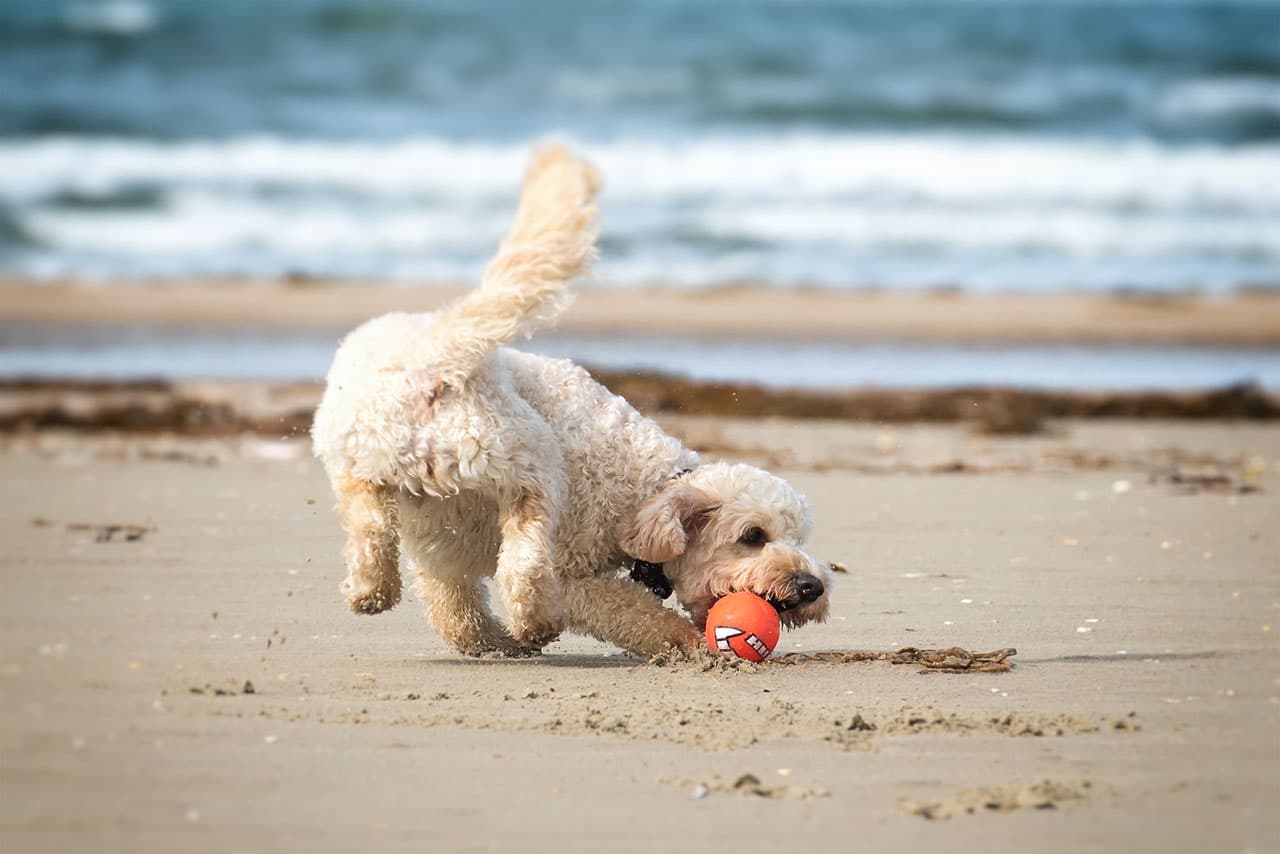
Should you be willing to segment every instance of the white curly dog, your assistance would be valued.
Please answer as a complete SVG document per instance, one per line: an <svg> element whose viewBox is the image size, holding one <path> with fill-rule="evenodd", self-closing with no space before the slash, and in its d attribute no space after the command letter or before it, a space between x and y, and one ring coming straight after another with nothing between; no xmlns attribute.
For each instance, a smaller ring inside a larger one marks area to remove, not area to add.
<svg viewBox="0 0 1280 854"><path fill-rule="evenodd" d="M826 619L831 569L802 550L812 528L806 500L782 479L749 465L705 462L571 362L510 350L501 346L567 307L567 281L583 272L594 256L597 173L560 146L539 150L528 170L514 224L475 291L433 314L392 313L369 321L346 336L336 354L312 429L314 447L332 483L346 535L344 595L352 611L369 615L394 607L401 595L400 561L413 573L435 629L456 649L469 655L535 653L567 629L591 635L639 655L698 654L707 613L718 597L745 589L769 599L789 627ZM486 578L493 577L509 615L509 630L489 611ZM662 587L672 589L689 616L662 604ZM649 574L648 586L625 574L633 563Z"/></svg>

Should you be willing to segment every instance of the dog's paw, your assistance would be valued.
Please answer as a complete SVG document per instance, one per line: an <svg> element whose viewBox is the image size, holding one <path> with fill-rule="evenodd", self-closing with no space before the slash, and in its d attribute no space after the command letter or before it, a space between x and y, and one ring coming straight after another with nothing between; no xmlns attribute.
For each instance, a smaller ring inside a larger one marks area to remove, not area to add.
<svg viewBox="0 0 1280 854"><path fill-rule="evenodd" d="M503 630L500 635L492 635L483 637L463 639L455 638L450 642L458 652L465 656L484 659L530 658L541 655L543 651L537 647L526 646L519 643Z"/></svg>
<svg viewBox="0 0 1280 854"><path fill-rule="evenodd" d="M492 648L482 651L474 651L466 654L487 660L502 659L526 659L541 656L543 651L539 648L522 646L513 642L497 648Z"/></svg>
<svg viewBox="0 0 1280 854"><path fill-rule="evenodd" d="M351 611L358 614L373 615L388 610L398 604L401 592L398 586L388 585L375 585L349 576L340 584L340 589Z"/></svg>
<svg viewBox="0 0 1280 854"><path fill-rule="evenodd" d="M522 600L509 606L509 634L519 646L539 649L555 641L566 627L565 615L558 602L544 595L539 595L531 604L528 600ZM546 591L534 591L542 594Z"/></svg>
<svg viewBox="0 0 1280 854"><path fill-rule="evenodd" d="M701 636L690 633L675 639L671 639L658 650L646 656L650 663L660 665L689 664L703 664L719 657L717 654L711 653L704 644Z"/></svg>
<svg viewBox="0 0 1280 854"><path fill-rule="evenodd" d="M538 650L553 642L560 636L564 627L562 621L550 619L534 619L526 617L525 619L514 619L510 628L510 632L518 646Z"/></svg>
<svg viewBox="0 0 1280 854"><path fill-rule="evenodd" d="M521 632L513 631L518 649L527 651L518 654L535 654L558 639L561 633L560 629L548 627L534 627Z"/></svg>

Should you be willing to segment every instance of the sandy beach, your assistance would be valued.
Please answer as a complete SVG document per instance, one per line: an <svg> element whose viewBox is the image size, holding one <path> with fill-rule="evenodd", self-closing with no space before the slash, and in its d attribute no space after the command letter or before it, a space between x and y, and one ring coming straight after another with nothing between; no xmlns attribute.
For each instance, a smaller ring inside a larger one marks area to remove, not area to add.
<svg viewBox="0 0 1280 854"><path fill-rule="evenodd" d="M989 295L831 290L783 290L729 286L710 290L580 288L572 308L556 325L559 332L596 335L661 332L666 335L816 339L1099 344L1170 344L1254 347L1280 345L1280 297L1265 291L1220 296L1141 294L998 293ZM110 287L84 282L42 283L18 280L4 283L4 299L0 301L0 323L159 326L346 330L366 319L390 311L429 311L460 294L473 285L405 287L356 282L301 283L293 286L209 281L142 283L113 282Z"/></svg>
<svg viewBox="0 0 1280 854"><path fill-rule="evenodd" d="M834 593L832 621L784 635L781 651L1017 648L1012 672L946 674L886 662L777 664L709 670L643 664L587 639L568 636L531 661L464 660L441 644L413 599L377 619L350 615L339 602L339 534L321 472L305 443L242 435L207 439L99 433L11 433L3 440L0 568L11 605L0 636L0 838L6 851L334 850L549 851L652 850L1023 850L1272 851L1280 829L1273 805L1280 796L1280 571L1275 558L1280 435L1270 424L1064 421L1031 438L981 438L964 426L884 427L833 422L671 417L664 423L709 455L769 462L810 496L816 511L815 553L849 565Z"/></svg>

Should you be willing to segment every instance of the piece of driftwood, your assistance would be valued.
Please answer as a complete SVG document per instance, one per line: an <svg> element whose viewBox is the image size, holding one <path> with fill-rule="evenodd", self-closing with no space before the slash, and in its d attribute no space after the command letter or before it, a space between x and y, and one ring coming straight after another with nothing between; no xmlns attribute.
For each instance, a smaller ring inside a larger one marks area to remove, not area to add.
<svg viewBox="0 0 1280 854"><path fill-rule="evenodd" d="M887 661L893 664L914 664L922 666L921 673L1007 672L1012 669L1013 663L1010 659L1018 653L1015 648L1004 648L989 652L973 652L957 647L942 649L922 649L914 647L906 647L895 651L864 651L797 653L790 653L767 660L771 664L796 664L812 662L849 663L868 661Z"/></svg>

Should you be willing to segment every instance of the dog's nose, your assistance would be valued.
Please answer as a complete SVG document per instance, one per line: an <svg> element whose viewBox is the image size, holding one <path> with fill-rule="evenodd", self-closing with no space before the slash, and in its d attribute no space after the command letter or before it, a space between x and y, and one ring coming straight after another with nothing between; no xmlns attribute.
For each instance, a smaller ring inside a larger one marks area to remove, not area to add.
<svg viewBox="0 0 1280 854"><path fill-rule="evenodd" d="M824 594L824 586L821 580L809 573L797 573L792 580L797 593L804 602L811 602L816 600Z"/></svg>

